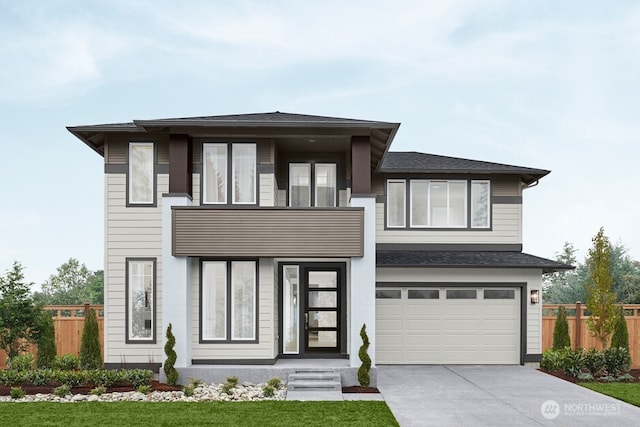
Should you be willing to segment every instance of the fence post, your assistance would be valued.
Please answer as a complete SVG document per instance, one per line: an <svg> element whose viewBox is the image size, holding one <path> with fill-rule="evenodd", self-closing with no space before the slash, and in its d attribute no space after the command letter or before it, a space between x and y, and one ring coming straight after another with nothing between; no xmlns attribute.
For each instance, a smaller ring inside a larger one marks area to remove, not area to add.
<svg viewBox="0 0 640 427"><path fill-rule="evenodd" d="M575 333L576 337L575 338L575 347L576 349L581 347L581 314L582 316L581 302L577 300L576 305L576 313L575 320L576 318Z"/></svg>

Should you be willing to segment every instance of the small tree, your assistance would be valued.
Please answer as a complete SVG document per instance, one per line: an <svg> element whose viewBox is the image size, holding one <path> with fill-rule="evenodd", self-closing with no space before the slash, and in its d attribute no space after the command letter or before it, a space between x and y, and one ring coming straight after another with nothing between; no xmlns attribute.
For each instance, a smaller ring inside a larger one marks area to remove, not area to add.
<svg viewBox="0 0 640 427"><path fill-rule="evenodd" d="M567 347L571 346L568 323L566 316L566 310L564 306L559 307L554 327L553 336L553 350L560 350Z"/></svg>
<svg viewBox="0 0 640 427"><path fill-rule="evenodd" d="M41 313L41 307L35 304L33 298L29 292L31 284L24 281L23 268L20 263L14 262L13 266L4 276L0 276L0 346L6 353L10 365L10 360L26 349L27 342L36 342L39 332L38 323Z"/></svg>
<svg viewBox="0 0 640 427"><path fill-rule="evenodd" d="M614 329L611 342L611 348L625 348L629 353L629 339L628 332L627 323L626 319L624 315L624 308L620 305L616 311Z"/></svg>
<svg viewBox="0 0 640 427"><path fill-rule="evenodd" d="M589 252L586 262L590 273L590 279L587 285L587 300L586 305L591 314L588 320L588 327L591 331L593 336L600 341L603 348L606 348L608 338L612 334L615 318L614 305L616 294L612 291L613 279L611 271L612 249L609 240L604 234L604 229L600 228L599 232L592 239L593 245Z"/></svg>
<svg viewBox="0 0 640 427"><path fill-rule="evenodd" d="M83 333L81 341L80 358L80 365L82 369L102 369L102 359L100 342L99 337L99 329L95 311L91 308L87 308L85 312L85 321Z"/></svg>
<svg viewBox="0 0 640 427"><path fill-rule="evenodd" d="M177 371L174 366L177 359L177 355L174 348L176 341L174 336L172 332L172 325L170 322L167 328L166 335L167 340L164 349L165 353L167 357L164 364L163 369L165 374L167 378L167 383L170 385L176 385L179 375Z"/></svg>
<svg viewBox="0 0 640 427"><path fill-rule="evenodd" d="M363 343L359 350L359 357L362 363L358 371L358 378L359 382L362 387L369 387L370 383L370 378L371 360L368 354L368 350L370 343L366 331L366 324L363 324L360 333Z"/></svg>
<svg viewBox="0 0 640 427"><path fill-rule="evenodd" d="M52 368L57 352L55 337L55 328L50 314L43 310L40 317L39 324L40 333L37 342L37 359L36 363L38 368Z"/></svg>

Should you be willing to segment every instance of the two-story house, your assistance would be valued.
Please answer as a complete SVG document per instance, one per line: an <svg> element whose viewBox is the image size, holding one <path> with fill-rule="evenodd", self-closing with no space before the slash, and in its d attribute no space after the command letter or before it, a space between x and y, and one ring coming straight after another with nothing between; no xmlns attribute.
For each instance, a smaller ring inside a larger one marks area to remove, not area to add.
<svg viewBox="0 0 640 427"><path fill-rule="evenodd" d="M388 151L400 124L275 112L271 113L134 121L129 123L68 127L70 131L105 159L105 366L161 364L166 329L170 322L176 339L177 366L229 364L271 364L283 358L348 358L351 367L359 366L360 328L366 323L371 344L369 352L374 364L520 364L541 359L541 274L569 266L522 253L522 192L550 172L544 170L411 152Z"/></svg>

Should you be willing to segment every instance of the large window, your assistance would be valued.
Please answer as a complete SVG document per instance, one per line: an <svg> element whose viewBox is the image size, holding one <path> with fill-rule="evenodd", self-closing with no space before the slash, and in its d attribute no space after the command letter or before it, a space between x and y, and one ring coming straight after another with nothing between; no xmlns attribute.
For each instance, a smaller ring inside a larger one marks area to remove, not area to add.
<svg viewBox="0 0 640 427"><path fill-rule="evenodd" d="M226 341L255 341L257 322L256 316L257 296L256 261L202 261L201 280L201 341L207 342Z"/></svg>
<svg viewBox="0 0 640 427"><path fill-rule="evenodd" d="M409 211L409 227L414 228L454 228L473 229L490 228L490 180L466 180L388 179L387 184L387 228L406 228L405 219L405 211ZM406 197L407 180L409 189L409 198Z"/></svg>
<svg viewBox="0 0 640 427"><path fill-rule="evenodd" d="M129 205L153 205L155 201L154 198L154 144L151 142L131 142L129 146L128 201Z"/></svg>
<svg viewBox="0 0 640 427"><path fill-rule="evenodd" d="M289 206L294 207L308 207L312 206L321 207L335 207L337 204L337 165L334 163L289 163Z"/></svg>
<svg viewBox="0 0 640 427"><path fill-rule="evenodd" d="M155 339L155 259L135 259L131 258L126 260L126 301L127 310L126 333L127 342L154 343Z"/></svg>
<svg viewBox="0 0 640 427"><path fill-rule="evenodd" d="M228 204L230 199L232 204L256 204L256 144L250 143L203 143L203 204Z"/></svg>

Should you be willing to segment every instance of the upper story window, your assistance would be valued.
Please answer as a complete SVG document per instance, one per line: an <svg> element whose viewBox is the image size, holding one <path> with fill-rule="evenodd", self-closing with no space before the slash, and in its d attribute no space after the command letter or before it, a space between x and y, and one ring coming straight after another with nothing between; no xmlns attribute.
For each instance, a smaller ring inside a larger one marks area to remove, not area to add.
<svg viewBox="0 0 640 427"><path fill-rule="evenodd" d="M337 204L337 165L334 163L289 163L289 206L294 207L308 207L312 206L321 207L335 207Z"/></svg>
<svg viewBox="0 0 640 427"><path fill-rule="evenodd" d="M129 147L128 195L128 205L155 205L154 188L154 143L150 142L130 142Z"/></svg>
<svg viewBox="0 0 640 427"><path fill-rule="evenodd" d="M252 143L203 143L203 204L256 204L256 144Z"/></svg>
<svg viewBox="0 0 640 427"><path fill-rule="evenodd" d="M466 180L388 179L387 184L387 228L406 228L406 212L409 211L409 227L414 228L448 228L477 229L490 227L490 180ZM409 189L409 197L407 198L407 185Z"/></svg>

